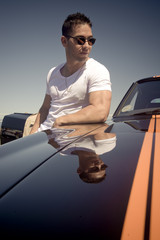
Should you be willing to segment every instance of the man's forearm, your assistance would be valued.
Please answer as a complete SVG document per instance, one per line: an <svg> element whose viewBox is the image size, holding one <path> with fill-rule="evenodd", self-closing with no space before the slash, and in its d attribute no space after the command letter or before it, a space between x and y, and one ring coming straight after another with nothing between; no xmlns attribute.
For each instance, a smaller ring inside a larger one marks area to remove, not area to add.
<svg viewBox="0 0 160 240"><path fill-rule="evenodd" d="M92 123L96 123L105 122L107 119L110 109L111 99L112 95L111 91L105 90L107 91L101 91L91 92L89 95L89 105L83 108L75 113L66 115L58 118L56 119L53 126L55 127L58 126L71 124Z"/></svg>
<svg viewBox="0 0 160 240"><path fill-rule="evenodd" d="M86 123L90 123L105 122L109 113L109 108L108 110L102 106L98 107L91 105L88 106L75 113L62 116L56 119L56 120L53 126L55 127L58 126L70 124L75 124L80 123L78 124Z"/></svg>

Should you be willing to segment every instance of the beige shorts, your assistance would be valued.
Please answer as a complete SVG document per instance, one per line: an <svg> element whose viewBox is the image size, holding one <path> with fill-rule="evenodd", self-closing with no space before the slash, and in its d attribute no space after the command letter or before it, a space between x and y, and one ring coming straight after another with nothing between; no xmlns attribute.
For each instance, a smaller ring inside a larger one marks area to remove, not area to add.
<svg viewBox="0 0 160 240"><path fill-rule="evenodd" d="M27 119L25 123L23 134L23 137L28 136L30 133L31 129L33 126L37 116L37 114L32 114L34 115L30 115Z"/></svg>

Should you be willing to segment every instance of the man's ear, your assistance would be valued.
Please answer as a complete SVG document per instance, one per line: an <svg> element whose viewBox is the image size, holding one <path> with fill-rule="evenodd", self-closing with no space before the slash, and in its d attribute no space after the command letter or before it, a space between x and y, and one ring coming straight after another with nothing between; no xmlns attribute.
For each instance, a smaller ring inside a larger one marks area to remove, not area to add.
<svg viewBox="0 0 160 240"><path fill-rule="evenodd" d="M61 37L61 42L64 47L66 47L67 42L67 38L64 36Z"/></svg>

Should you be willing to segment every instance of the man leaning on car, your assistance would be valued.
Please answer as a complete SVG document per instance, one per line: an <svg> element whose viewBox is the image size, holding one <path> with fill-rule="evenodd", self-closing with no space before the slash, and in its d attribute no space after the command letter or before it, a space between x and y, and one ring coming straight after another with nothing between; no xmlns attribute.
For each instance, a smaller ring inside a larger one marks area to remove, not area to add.
<svg viewBox="0 0 160 240"><path fill-rule="evenodd" d="M68 16L64 22L62 28L62 34L61 41L62 45L65 49L66 57L66 62L50 70L47 77L47 89L44 101L38 113L34 124L31 130L30 134L40 131L63 125L82 123L86 123L105 122L109 113L111 101L111 89L110 74L106 67L92 58L88 57L96 40L93 36L92 31L92 24L89 18L79 12Z"/></svg>

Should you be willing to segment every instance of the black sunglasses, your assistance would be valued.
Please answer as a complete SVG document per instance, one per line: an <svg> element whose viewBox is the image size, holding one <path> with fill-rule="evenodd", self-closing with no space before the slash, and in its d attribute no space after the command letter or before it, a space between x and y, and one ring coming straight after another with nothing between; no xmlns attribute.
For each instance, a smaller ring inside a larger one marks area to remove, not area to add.
<svg viewBox="0 0 160 240"><path fill-rule="evenodd" d="M96 39L91 37L87 38L83 37L77 37L79 36L75 37L67 35L67 38L72 38L76 40L78 45L84 45L86 41L87 41L90 46L94 45L94 44L96 40Z"/></svg>
<svg viewBox="0 0 160 240"><path fill-rule="evenodd" d="M97 166L92 167L88 169L88 173L94 173L98 172L102 170L104 170L108 167L107 166L106 164L102 164L100 168Z"/></svg>

